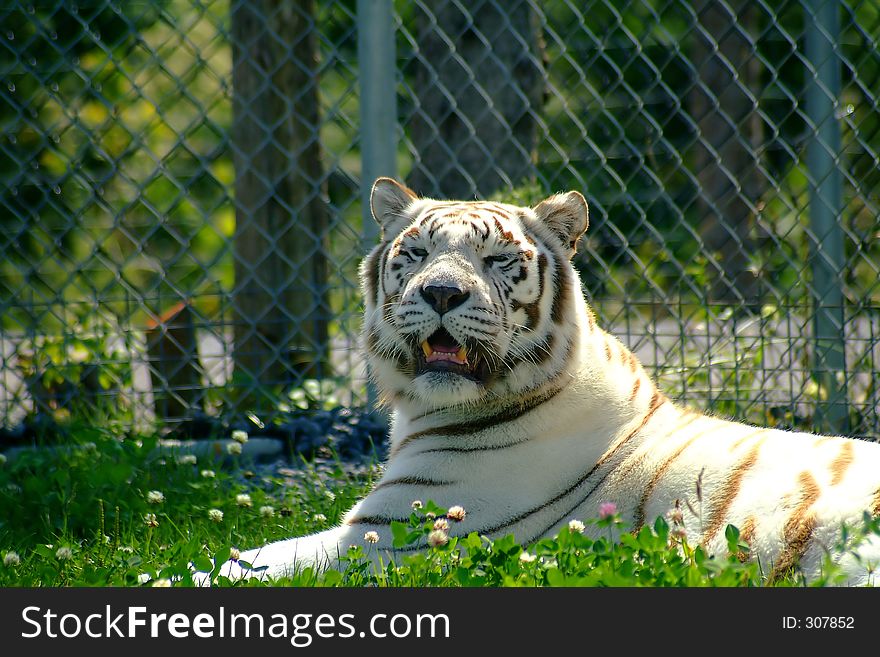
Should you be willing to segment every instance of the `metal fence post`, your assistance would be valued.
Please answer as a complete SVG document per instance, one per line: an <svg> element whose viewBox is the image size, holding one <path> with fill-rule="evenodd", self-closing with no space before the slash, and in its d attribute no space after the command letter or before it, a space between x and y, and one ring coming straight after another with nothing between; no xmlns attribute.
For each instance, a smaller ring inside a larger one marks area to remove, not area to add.
<svg viewBox="0 0 880 657"><path fill-rule="evenodd" d="M837 113L841 87L840 57L837 51L840 35L839 0L811 0L806 7L811 16L806 17L806 52L812 71L808 73L806 87L806 111L813 128L807 151L807 167L810 184L810 224L812 233L811 252L814 340L814 375L821 390L815 418L817 428L842 432L847 430L846 380L837 378L846 374L842 274L844 266L844 238L840 223L842 216L842 178L840 168L841 136Z"/></svg>
<svg viewBox="0 0 880 657"><path fill-rule="evenodd" d="M361 133L361 163L362 233L365 253L375 245L379 234L378 226L372 216L370 208L370 194L372 182L379 176L396 177L397 122L396 79L397 75L394 21L391 0L358 0L357 6ZM368 383L367 392L369 407L376 407L377 394L373 385Z"/></svg>

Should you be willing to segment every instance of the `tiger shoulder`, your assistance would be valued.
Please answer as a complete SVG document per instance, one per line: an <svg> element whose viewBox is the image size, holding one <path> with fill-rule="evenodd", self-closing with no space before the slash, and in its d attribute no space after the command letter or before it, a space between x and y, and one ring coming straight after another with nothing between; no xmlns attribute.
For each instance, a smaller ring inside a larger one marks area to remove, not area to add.
<svg viewBox="0 0 880 657"><path fill-rule="evenodd" d="M716 554L726 552L725 526L736 525L770 582L798 567L808 581L818 576L828 549L838 541L842 524L861 525L864 513L880 515L880 445L859 440L784 431L719 419L679 406L662 394L630 349L598 326L571 260L589 223L586 199L576 191L551 196L532 208L488 201L446 201L423 198L390 178L379 178L371 190L372 213L381 228L381 239L360 266L364 302L363 345L371 376L392 416L389 459L373 490L349 511L339 526L318 534L274 543L241 555L264 574L279 575L303 563L329 563L369 535L372 555L394 559L390 524L408 520L414 500L432 500L442 506L460 505L468 513L448 530L458 536L476 532L494 539L512 533L522 545L556 533L571 520L596 517L600 504L612 503L632 530L675 508L688 508L680 517L688 541ZM855 553L837 555L850 585L873 584L873 566L880 565L880 538L870 535Z"/></svg>

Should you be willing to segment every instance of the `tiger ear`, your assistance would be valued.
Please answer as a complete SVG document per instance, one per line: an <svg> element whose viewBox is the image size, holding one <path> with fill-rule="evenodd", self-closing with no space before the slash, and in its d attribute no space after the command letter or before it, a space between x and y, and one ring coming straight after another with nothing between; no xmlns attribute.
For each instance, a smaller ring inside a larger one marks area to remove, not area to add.
<svg viewBox="0 0 880 657"><path fill-rule="evenodd" d="M587 202L582 194L576 191L571 191L566 193L553 195L544 200L533 209L538 219L547 225L559 239L566 250L569 258L573 257L576 252L578 241L588 228L589 222L588 216L589 214Z"/></svg>
<svg viewBox="0 0 880 657"><path fill-rule="evenodd" d="M373 184L370 197L370 203L372 215L382 229L384 235L395 222L406 218L405 212L410 205L418 199L417 195L407 187L388 177L380 177Z"/></svg>

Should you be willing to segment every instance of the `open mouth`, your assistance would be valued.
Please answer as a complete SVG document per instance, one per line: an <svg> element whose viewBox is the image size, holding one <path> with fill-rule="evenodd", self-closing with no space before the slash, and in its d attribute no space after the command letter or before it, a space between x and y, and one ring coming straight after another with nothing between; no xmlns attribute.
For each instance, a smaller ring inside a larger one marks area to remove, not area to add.
<svg viewBox="0 0 880 657"><path fill-rule="evenodd" d="M484 361L475 350L470 350L456 341L445 329L441 328L435 332L422 342L419 361L420 371L447 372L467 377L477 381L482 381L485 377L485 366Z"/></svg>

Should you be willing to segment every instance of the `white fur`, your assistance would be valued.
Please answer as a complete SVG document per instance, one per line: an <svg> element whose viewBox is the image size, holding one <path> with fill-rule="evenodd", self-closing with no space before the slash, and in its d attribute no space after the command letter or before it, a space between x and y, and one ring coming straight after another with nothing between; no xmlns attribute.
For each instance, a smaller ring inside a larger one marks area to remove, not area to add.
<svg viewBox="0 0 880 657"><path fill-rule="evenodd" d="M553 356L539 367L523 362L486 387L451 376L404 376L389 358L371 355L372 375L393 405L390 458L377 488L350 511L341 526L314 535L282 541L241 554L256 570L246 574L235 562L224 565L223 574L279 576L307 565L330 566L352 545L364 545L376 559L394 559L389 525L348 522L367 517L407 518L413 500L432 500L441 506L462 505L468 513L464 521L451 526L457 535L504 526L490 537L512 533L523 542L556 533L568 520L595 517L601 502L614 502L627 523L650 522L680 502L690 544L703 543L710 552L725 552L724 529L728 523L751 530L752 553L767 575L793 551L793 536L808 534L806 548L797 551L802 571L808 580L818 576L826 553L838 536L841 523L860 525L863 512L880 502L880 446L861 441L757 428L684 410L663 397L623 345L594 325L592 313L580 292L564 239L554 243L564 226L574 226L575 239L586 226L586 207L578 220L576 198L567 196L566 217L539 217L530 209L498 206L519 218L503 223L525 245L527 233L551 265L565 268L576 284L564 323L557 327L550 319L551 282L546 271L539 324L530 331L514 330L502 317L492 346L502 355L526 350L552 333L554 342ZM386 267L384 299L396 294L420 314L403 319L396 305L390 323L373 299L366 299L365 333L374 331L382 348L400 348L404 325L423 339L442 324L458 339L469 331L467 321L433 315L419 300L418 286L436 280L468 287L474 309L497 302L480 264L483 244L449 224L428 257L395 283ZM459 217L461 205L413 199L379 181L374 197L394 209L384 228L394 226L378 249L392 249L404 231L432 211ZM557 394L521 417L464 434L432 435L429 430L488 417L557 387ZM841 562L852 585L871 583L871 563L880 563L880 542L875 537ZM456 482L447 486L409 484L383 485L403 477ZM851 448L852 457L837 480L830 466ZM535 270L520 290L526 299L538 289ZM365 544L364 533L375 530L381 538L377 545ZM469 454L431 450L473 448ZM562 345L570 345L570 359L562 360ZM472 206L484 216L492 207ZM556 500L537 512L528 513L549 500ZM477 450L505 445L506 449Z"/></svg>

